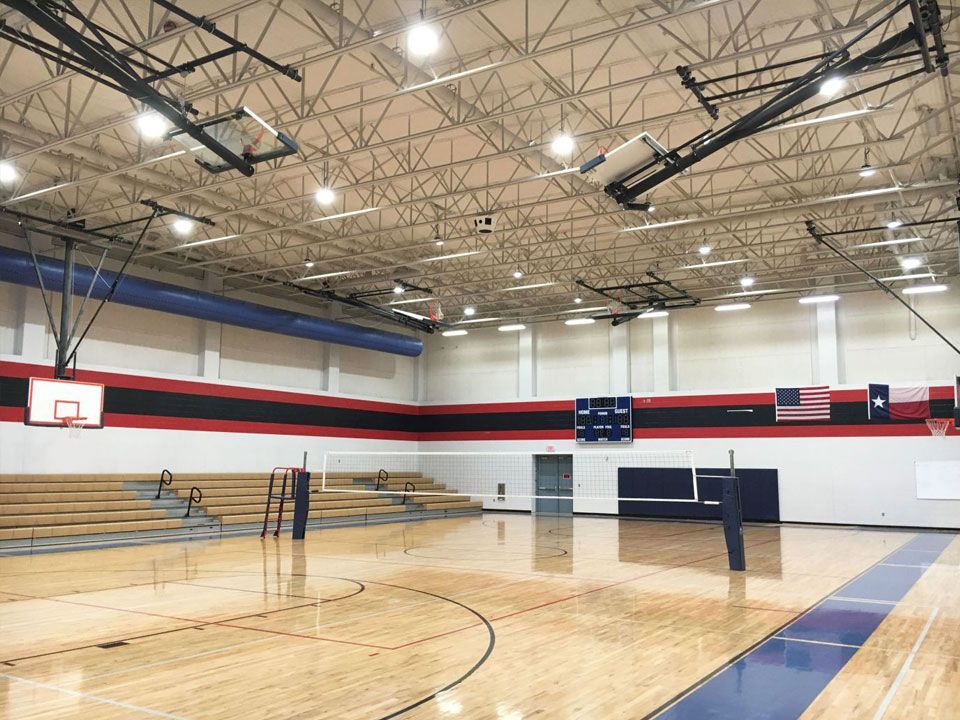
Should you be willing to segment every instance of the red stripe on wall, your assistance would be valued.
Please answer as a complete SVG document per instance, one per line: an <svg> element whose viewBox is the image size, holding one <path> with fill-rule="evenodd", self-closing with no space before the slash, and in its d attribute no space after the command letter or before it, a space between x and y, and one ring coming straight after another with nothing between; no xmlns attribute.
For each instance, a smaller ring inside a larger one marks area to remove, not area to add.
<svg viewBox="0 0 960 720"><path fill-rule="evenodd" d="M774 393L772 389L770 392L705 395L691 395L634 397L632 405L635 409L679 407L732 406L772 405L774 401Z"/></svg>
<svg viewBox="0 0 960 720"><path fill-rule="evenodd" d="M420 414L417 405L399 403L372 401L290 391L268 390L210 383L128 375L108 372L90 371L78 371L76 380L101 383L108 386L208 396L278 402L415 415ZM52 367L0 361L0 374L12 377L28 378L33 376L52 377Z"/></svg>

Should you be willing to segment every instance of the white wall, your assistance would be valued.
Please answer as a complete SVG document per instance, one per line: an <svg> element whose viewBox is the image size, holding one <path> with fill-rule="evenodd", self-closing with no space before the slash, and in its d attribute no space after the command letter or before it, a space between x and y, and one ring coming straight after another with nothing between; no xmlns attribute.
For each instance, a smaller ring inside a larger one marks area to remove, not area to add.
<svg viewBox="0 0 960 720"><path fill-rule="evenodd" d="M482 402L508 398L515 399L518 395L519 369L519 354L518 337L516 333L502 333L493 328L472 329L469 336L447 338L440 335L432 335L425 343L427 378L426 398L428 402Z"/></svg>

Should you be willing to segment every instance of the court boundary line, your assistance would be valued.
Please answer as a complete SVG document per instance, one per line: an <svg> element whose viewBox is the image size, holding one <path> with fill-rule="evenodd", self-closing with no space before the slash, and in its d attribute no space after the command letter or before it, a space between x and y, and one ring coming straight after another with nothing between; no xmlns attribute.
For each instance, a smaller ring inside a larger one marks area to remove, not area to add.
<svg viewBox="0 0 960 720"><path fill-rule="evenodd" d="M184 716L170 714L164 712L111 699L62 687L57 685L19 677L5 672L0 672L0 676L10 680L84 699L116 707L170 720L190 720Z"/></svg>
<svg viewBox="0 0 960 720"><path fill-rule="evenodd" d="M898 673L883 699L874 716L874 720L881 720L892 702L895 695L912 664L919 650L939 612L939 608L935 607L931 612L926 623L901 667Z"/></svg>
<svg viewBox="0 0 960 720"><path fill-rule="evenodd" d="M870 565L854 577L837 587L794 617L755 642L720 665L643 716L639 720L652 720L662 713L682 700L735 664L765 643L774 638L795 622L800 620L831 597L831 593L859 579L877 565L894 553L901 549L915 538L907 538L902 544L885 555L878 561Z"/></svg>

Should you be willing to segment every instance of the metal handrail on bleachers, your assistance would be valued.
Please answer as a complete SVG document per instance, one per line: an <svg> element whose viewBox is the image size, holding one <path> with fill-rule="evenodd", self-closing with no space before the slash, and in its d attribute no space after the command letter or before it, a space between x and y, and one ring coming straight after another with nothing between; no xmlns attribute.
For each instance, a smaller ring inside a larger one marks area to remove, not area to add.
<svg viewBox="0 0 960 720"><path fill-rule="evenodd" d="M412 493L416 493L416 487L414 483L410 481L407 481L404 486L403 496L401 504L405 505L408 497L408 492Z"/></svg>
<svg viewBox="0 0 960 720"><path fill-rule="evenodd" d="M157 490L156 499L160 499L163 487L172 485L173 479L173 474L167 469L163 469L160 475L160 479Z"/></svg>
<svg viewBox="0 0 960 720"><path fill-rule="evenodd" d="M384 469L380 469L378 473L376 486L374 490L379 491L382 484L386 485L389 481L389 473Z"/></svg>
<svg viewBox="0 0 960 720"><path fill-rule="evenodd" d="M191 489L186 513L184 517L189 517L191 509L194 504L198 504L202 501L203 495L199 487L193 486Z"/></svg>

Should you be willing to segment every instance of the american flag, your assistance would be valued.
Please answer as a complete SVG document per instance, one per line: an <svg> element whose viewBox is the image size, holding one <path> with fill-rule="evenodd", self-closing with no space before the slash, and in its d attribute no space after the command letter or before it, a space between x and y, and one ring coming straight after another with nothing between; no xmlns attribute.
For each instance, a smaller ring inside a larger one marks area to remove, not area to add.
<svg viewBox="0 0 960 720"><path fill-rule="evenodd" d="M830 419L830 401L829 386L811 386L813 387L776 388L776 421L817 421Z"/></svg>

